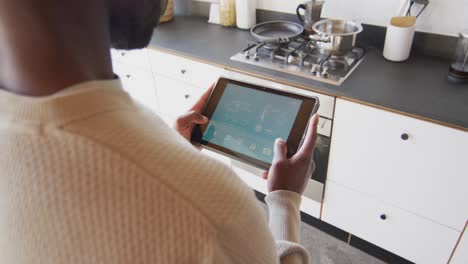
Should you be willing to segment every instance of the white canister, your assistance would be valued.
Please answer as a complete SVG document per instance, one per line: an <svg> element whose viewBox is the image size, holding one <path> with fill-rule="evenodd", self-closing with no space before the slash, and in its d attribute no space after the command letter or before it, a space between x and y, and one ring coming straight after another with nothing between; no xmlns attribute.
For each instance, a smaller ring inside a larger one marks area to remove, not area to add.
<svg viewBox="0 0 468 264"><path fill-rule="evenodd" d="M406 60L409 58L413 41L415 31L416 17L412 16L404 16L400 17L393 17L387 27L383 56L388 60L397 62Z"/></svg>
<svg viewBox="0 0 468 264"><path fill-rule="evenodd" d="M237 27L243 29L249 29L255 25L256 23L256 13L257 1L255 0L236 0L236 19Z"/></svg>

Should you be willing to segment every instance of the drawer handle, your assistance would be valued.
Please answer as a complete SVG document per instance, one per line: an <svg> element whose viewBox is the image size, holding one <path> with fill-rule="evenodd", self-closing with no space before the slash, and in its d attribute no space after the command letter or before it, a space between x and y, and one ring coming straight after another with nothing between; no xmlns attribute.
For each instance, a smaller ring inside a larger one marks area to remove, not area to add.
<svg viewBox="0 0 468 264"><path fill-rule="evenodd" d="M182 69L181 72L181 74L185 74L187 71L184 69Z"/></svg>
<svg viewBox="0 0 468 264"><path fill-rule="evenodd" d="M127 53L123 52L122 51L121 56L125 56L126 54Z"/></svg>
<svg viewBox="0 0 468 264"><path fill-rule="evenodd" d="M126 75L127 78L131 78L131 75L129 74Z"/></svg>
<svg viewBox="0 0 468 264"><path fill-rule="evenodd" d="M381 220L386 220L387 219L387 215L385 214L381 214L380 217Z"/></svg>
<svg viewBox="0 0 468 264"><path fill-rule="evenodd" d="M407 140L409 139L409 135L407 133L403 133L401 136L401 139L406 141Z"/></svg>
<svg viewBox="0 0 468 264"><path fill-rule="evenodd" d="M183 96L187 99L191 98L190 97L190 96L191 95L187 94Z"/></svg>

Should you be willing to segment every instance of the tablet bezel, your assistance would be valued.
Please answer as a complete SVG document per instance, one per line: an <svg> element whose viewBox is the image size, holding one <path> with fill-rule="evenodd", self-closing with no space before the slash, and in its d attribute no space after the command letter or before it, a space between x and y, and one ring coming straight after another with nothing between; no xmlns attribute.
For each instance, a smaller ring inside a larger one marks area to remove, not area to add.
<svg viewBox="0 0 468 264"><path fill-rule="evenodd" d="M302 143L305 133L307 130L311 116L317 112L319 105L319 98L310 96L310 97L293 93L270 88L221 77L217 82L210 96L205 104L202 114L210 120L214 113L224 93L225 89L228 84L232 84L261 91L288 97L301 100L302 102L299 110L289 135L287 139L285 139L287 143L287 157L290 158L296 153ZM208 126L209 122L207 124L201 125L200 124L201 132L200 144L206 148L229 156L243 162L247 162L256 167L264 169L269 169L271 164L221 146L209 142L202 139L205 132Z"/></svg>

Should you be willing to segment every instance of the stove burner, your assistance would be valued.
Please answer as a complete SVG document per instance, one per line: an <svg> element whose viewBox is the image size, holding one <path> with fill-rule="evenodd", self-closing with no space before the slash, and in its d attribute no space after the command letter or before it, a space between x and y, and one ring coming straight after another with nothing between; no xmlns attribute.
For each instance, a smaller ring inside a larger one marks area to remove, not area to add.
<svg viewBox="0 0 468 264"><path fill-rule="evenodd" d="M364 50L361 48L355 48L350 52L343 56L332 56L328 54L322 54L316 47L314 41L306 38L300 38L287 44L277 45L262 43L249 42L247 48L240 53L232 57L231 59L238 61L292 74L333 84L340 85L357 66L361 61L364 55Z"/></svg>
<svg viewBox="0 0 468 264"><path fill-rule="evenodd" d="M263 47L266 49L271 50L275 50L279 48L279 47L278 45L270 44L265 44Z"/></svg>

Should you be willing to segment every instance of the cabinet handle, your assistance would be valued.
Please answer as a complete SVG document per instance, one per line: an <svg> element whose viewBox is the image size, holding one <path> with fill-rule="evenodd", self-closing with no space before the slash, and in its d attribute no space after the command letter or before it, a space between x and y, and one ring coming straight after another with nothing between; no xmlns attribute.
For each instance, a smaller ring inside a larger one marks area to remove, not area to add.
<svg viewBox="0 0 468 264"><path fill-rule="evenodd" d="M380 217L381 220L386 220L387 219L387 215L385 214L381 214Z"/></svg>
<svg viewBox="0 0 468 264"><path fill-rule="evenodd" d="M190 97L190 96L191 95L187 94L183 96L187 99L191 98Z"/></svg>
<svg viewBox="0 0 468 264"><path fill-rule="evenodd" d="M406 141L407 140L409 139L409 135L407 133L403 133L401 136L401 139Z"/></svg>
<svg viewBox="0 0 468 264"><path fill-rule="evenodd" d="M129 74L126 75L127 78L131 78L131 75Z"/></svg>
<svg viewBox="0 0 468 264"><path fill-rule="evenodd" d="M126 54L127 53L123 52L122 51L121 56L125 56Z"/></svg>
<svg viewBox="0 0 468 264"><path fill-rule="evenodd" d="M185 74L187 71L184 69L182 69L181 72L181 74Z"/></svg>

